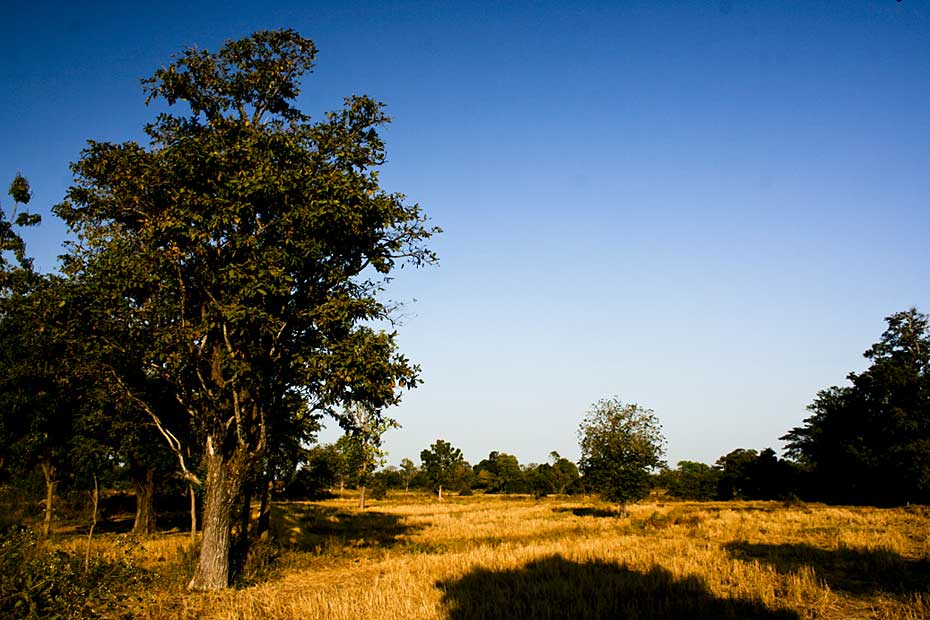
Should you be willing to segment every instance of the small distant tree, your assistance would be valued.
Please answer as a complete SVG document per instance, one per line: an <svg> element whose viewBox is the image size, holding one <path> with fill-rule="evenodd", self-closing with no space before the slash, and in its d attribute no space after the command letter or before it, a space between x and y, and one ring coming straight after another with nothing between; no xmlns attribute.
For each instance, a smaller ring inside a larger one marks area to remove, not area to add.
<svg viewBox="0 0 930 620"><path fill-rule="evenodd" d="M348 472L359 493L359 509L364 510L366 506L366 489L372 475L377 467L383 465L386 453L382 446L382 437L388 430L400 427L396 421L382 415L380 411L358 403L347 406L341 420L348 430L338 443L344 454Z"/></svg>
<svg viewBox="0 0 930 620"><path fill-rule="evenodd" d="M443 488L455 483L457 477L462 477L462 466L465 462L461 450L453 447L449 442L439 439L430 448L421 452L422 471L425 477L436 491L439 499L443 499Z"/></svg>
<svg viewBox="0 0 930 620"><path fill-rule="evenodd" d="M330 493L333 487L337 482L343 461L342 455L334 444L325 444L312 447L307 452L304 463L288 481L283 490L284 497L291 500L315 500L330 497Z"/></svg>
<svg viewBox="0 0 930 620"><path fill-rule="evenodd" d="M516 457L502 452L492 451L486 459L484 459L473 468L477 486L489 493L519 493L525 491L525 486L524 474Z"/></svg>
<svg viewBox="0 0 930 620"><path fill-rule="evenodd" d="M561 456L557 451L550 452L551 464L551 470L552 492L556 494L565 494L571 486L575 484L580 478L579 469L575 463Z"/></svg>
<svg viewBox="0 0 930 620"><path fill-rule="evenodd" d="M405 458L400 461L400 469L403 480L405 492L409 492L410 485L414 480L419 472L419 470L412 460Z"/></svg>
<svg viewBox="0 0 930 620"><path fill-rule="evenodd" d="M664 464L663 458L665 442L659 422L652 410L646 409L634 403L625 404L616 397L599 401L593 405L580 425L579 434L581 451L580 468L589 487L599 492L606 500L619 503L624 511L627 503L641 499L648 494L650 486L650 472Z"/></svg>

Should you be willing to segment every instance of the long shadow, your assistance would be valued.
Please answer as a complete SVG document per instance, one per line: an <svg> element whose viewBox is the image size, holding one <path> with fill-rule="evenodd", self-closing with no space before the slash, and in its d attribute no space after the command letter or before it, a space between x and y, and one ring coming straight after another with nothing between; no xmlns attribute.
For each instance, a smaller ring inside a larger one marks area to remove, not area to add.
<svg viewBox="0 0 930 620"><path fill-rule="evenodd" d="M665 569L657 567L645 573L632 570L620 564L598 561L577 563L555 555L528 564L518 569L497 571L478 569L457 580L435 584L443 593L442 600L450 620L489 620L502 619L539 620L662 619L734 620L745 619L797 620L799 616L791 610L771 608L756 602L718 598L710 592L701 578L693 575L678 579Z"/></svg>
<svg viewBox="0 0 930 620"><path fill-rule="evenodd" d="M882 592L896 594L907 594L927 591L930 586L930 563L926 560L910 560L893 551L885 549L866 550L841 547L835 550L825 550L806 544L754 544L743 542L735 542L724 545L728 552L737 559L758 561L768 563L782 574L795 573L805 567L810 567L816 575L833 589L855 595L866 595Z"/></svg>
<svg viewBox="0 0 930 620"><path fill-rule="evenodd" d="M276 537L281 544L303 551L339 547L392 547L405 542L401 537L418 529L404 523L401 516L375 511L352 512L311 504L278 505L276 510L277 516Z"/></svg>
<svg viewBox="0 0 930 620"><path fill-rule="evenodd" d="M619 509L587 507L556 507L551 510L558 513L561 512L570 512L576 516L589 516L603 518L622 518L625 516Z"/></svg>

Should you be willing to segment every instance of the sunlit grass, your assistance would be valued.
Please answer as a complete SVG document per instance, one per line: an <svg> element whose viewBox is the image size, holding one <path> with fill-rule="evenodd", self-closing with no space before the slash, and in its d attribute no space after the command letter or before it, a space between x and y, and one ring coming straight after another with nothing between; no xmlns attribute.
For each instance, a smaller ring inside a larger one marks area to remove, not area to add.
<svg viewBox="0 0 930 620"><path fill-rule="evenodd" d="M589 499L474 496L440 502L423 494L396 495L358 512L352 499L274 505L273 544L259 545L239 588L220 593L190 594L182 588L192 555L186 535L164 535L145 539L129 551L138 557L137 563L162 575L134 613L140 618L289 619L321 618L337 620L362 618L471 620L481 618L718 618L930 618L930 572L928 540L930 517L925 509L879 509L754 502L732 503L643 503L631 506L624 518L614 508ZM128 552L115 546L116 536L97 537L94 552L115 557ZM64 544L80 548L79 539Z"/></svg>

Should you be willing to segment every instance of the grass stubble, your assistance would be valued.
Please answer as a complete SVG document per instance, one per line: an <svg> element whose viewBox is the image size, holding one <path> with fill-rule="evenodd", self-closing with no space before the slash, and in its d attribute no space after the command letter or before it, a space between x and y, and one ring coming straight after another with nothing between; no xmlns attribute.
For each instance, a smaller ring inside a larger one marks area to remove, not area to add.
<svg viewBox="0 0 930 620"><path fill-rule="evenodd" d="M650 501L629 506L626 516L592 499L490 496L454 497L442 502L425 495L399 493L358 512L351 497L312 503L275 503L271 541L257 545L240 587L217 593L189 593L183 590L195 557L184 534L167 534L140 540L135 549L136 562L158 576L133 609L132 617L143 619L284 620L377 618L387 620L466 620L516 618L726 618L843 619L864 618L914 620L930 617L930 510L922 507L886 509L763 502L694 503ZM112 535L96 539L94 552L104 557L114 553Z"/></svg>

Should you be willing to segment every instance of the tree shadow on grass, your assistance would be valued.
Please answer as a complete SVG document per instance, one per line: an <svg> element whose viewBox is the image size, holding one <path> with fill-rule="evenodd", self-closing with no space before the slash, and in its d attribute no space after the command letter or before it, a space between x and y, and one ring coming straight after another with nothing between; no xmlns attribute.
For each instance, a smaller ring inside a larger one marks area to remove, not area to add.
<svg viewBox="0 0 930 620"><path fill-rule="evenodd" d="M843 547L833 550L825 550L806 544L754 544L743 542L733 542L725 546L732 557L743 560L755 560L769 564L782 574L796 573L804 567L809 567L832 589L855 595L868 595L880 592L896 594L907 594L927 591L930 586L930 563L926 560L910 560L889 549L858 549Z"/></svg>
<svg viewBox="0 0 930 620"><path fill-rule="evenodd" d="M639 620L654 619L725 620L747 619L796 620L800 617L793 611L784 609L776 610L756 602L718 598L710 592L701 578L693 575L679 579L663 568L656 567L647 572L638 572L619 564L599 561L581 563L570 561L556 555L535 561L516 569L497 571L478 569L457 580L436 583L443 592L442 600L450 620L538 619L557 620L563 619L586 620L614 619Z"/></svg>
<svg viewBox="0 0 930 620"><path fill-rule="evenodd" d="M401 516L375 511L348 511L311 504L291 504L275 505L276 518L276 538L281 545L302 551L319 551L325 549L349 547L392 547L405 542L401 537L419 529L406 524Z"/></svg>
<svg viewBox="0 0 930 620"><path fill-rule="evenodd" d="M582 507L557 507L552 509L555 512L570 512L576 516L589 516L603 518L622 518L626 516L620 509L608 508Z"/></svg>

